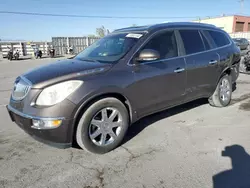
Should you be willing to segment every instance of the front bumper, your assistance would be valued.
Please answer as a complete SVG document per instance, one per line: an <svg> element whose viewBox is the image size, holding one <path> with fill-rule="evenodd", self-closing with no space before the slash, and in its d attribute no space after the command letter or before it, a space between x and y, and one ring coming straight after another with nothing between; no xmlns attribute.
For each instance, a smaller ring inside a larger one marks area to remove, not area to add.
<svg viewBox="0 0 250 188"><path fill-rule="evenodd" d="M59 117L55 118L51 118L37 117L26 114L17 110L9 105L6 106L6 107L9 113L11 120L17 124L18 126L35 139L46 144L56 147L61 148L66 148L71 146L72 144L72 133L73 119L67 119ZM62 122L60 126L56 128L52 129L43 129L41 130L32 128L32 119L39 120L58 119L62 119Z"/></svg>

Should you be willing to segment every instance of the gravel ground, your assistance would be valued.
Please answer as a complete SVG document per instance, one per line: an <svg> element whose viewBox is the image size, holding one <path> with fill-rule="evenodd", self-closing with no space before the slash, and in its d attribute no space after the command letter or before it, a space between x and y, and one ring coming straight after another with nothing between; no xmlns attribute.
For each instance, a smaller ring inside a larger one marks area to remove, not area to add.
<svg viewBox="0 0 250 188"><path fill-rule="evenodd" d="M6 111L5 106L8 102L13 82L16 76L29 69L50 62L49 58L47 59L14 61L10 62L4 60L0 60L0 170L0 187L22 188L36 188L40 187L59 188L73 187L78 188L150 188L176 187L191 188L207 188L212 187L216 188L239 187L250 188L250 136L250 75L240 75L237 85L237 89L233 94L233 99L231 105L225 108L214 108L208 105L206 100L200 100L177 107L145 118L134 124L130 129L123 145L110 153L103 155L95 155L76 148L58 149L45 145L34 140L26 134L11 121Z"/></svg>

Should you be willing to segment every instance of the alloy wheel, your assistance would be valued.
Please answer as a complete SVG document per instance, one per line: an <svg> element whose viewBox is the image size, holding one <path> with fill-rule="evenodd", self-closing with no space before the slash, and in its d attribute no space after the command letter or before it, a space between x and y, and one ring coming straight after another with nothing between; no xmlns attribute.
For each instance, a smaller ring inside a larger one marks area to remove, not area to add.
<svg viewBox="0 0 250 188"><path fill-rule="evenodd" d="M230 94L231 96L230 89L230 84L228 80L229 79L224 79L221 81L220 88L220 97L223 102L228 102L226 101L230 100Z"/></svg>
<svg viewBox="0 0 250 188"><path fill-rule="evenodd" d="M100 146L106 146L114 142L117 138L121 132L122 126L122 121L123 123L122 117L120 113L116 108L110 107L106 107L101 110L94 115L89 126L89 136L91 140L95 145Z"/></svg>

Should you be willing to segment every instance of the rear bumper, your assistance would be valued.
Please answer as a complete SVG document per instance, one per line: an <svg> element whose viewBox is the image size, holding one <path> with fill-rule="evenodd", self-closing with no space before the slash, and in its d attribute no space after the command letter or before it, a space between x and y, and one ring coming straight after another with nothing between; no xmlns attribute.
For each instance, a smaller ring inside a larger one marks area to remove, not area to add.
<svg viewBox="0 0 250 188"><path fill-rule="evenodd" d="M22 129L36 140L37 140L45 144L59 148L64 148L71 147L72 143L72 130L71 126L73 126L73 119L63 119L62 123L59 127L52 129L36 129L32 128L32 119L39 119L44 120L42 119L47 119L49 118L34 117L24 113L20 112L8 105L6 107L12 121L14 122Z"/></svg>

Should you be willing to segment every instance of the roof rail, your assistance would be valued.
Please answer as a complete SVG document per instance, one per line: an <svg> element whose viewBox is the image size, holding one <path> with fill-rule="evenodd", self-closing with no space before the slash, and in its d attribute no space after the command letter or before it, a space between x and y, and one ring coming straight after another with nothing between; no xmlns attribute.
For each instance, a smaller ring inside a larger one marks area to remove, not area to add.
<svg viewBox="0 0 250 188"><path fill-rule="evenodd" d="M128 27L117 29L112 32L115 32L129 29L137 29L145 27L149 27L151 25L144 25L140 26L136 26Z"/></svg>

